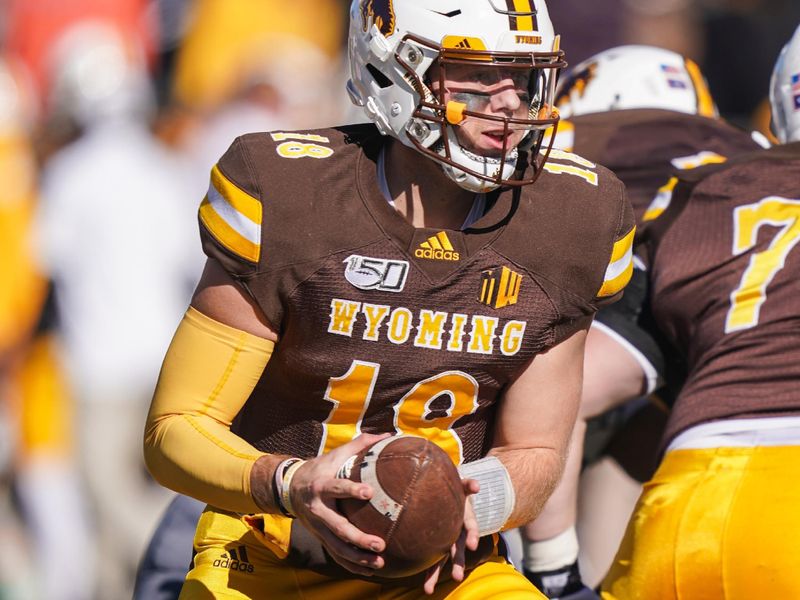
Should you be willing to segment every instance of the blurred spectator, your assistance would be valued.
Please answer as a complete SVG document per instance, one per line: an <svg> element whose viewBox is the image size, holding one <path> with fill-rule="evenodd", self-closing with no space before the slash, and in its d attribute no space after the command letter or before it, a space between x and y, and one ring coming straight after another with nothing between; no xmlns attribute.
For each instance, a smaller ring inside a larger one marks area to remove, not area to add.
<svg viewBox="0 0 800 600"><path fill-rule="evenodd" d="M133 39L143 48L150 59L154 56L157 42L157 19L147 10L152 0L71 0L67 2L60 0L4 0L7 26L5 45L8 51L23 60L32 72L37 93L43 98L48 97L51 71L47 63L50 55L52 43L74 24L87 20L96 19L111 23L128 38Z"/></svg>
<svg viewBox="0 0 800 600"><path fill-rule="evenodd" d="M52 320L52 309L48 306L44 312L35 336L10 380L12 393L17 396L19 437L15 475L15 486L24 520L32 536L32 551L31 564L35 566L36 597L45 600L84 600L90 598L94 576L97 566L93 556L93 545L81 475L76 464L74 426L74 405L62 367ZM75 577L76 556L80 556L81 577Z"/></svg>
<svg viewBox="0 0 800 600"><path fill-rule="evenodd" d="M10 357L14 347L25 341L35 323L44 301L46 284L36 267L28 246L29 225L33 213L37 171L29 137L34 117L33 97L25 83L26 75L22 65L0 56L0 180L3 184L0 188L0 238L3 244L2 274L4 285L0 285L0 357ZM0 373L4 361L0 358Z"/></svg>
<svg viewBox="0 0 800 600"><path fill-rule="evenodd" d="M0 175L4 184L0 190L0 241L3 257L0 290L0 402L15 434L14 445L6 449L13 458L15 488L21 505L22 517L31 534L30 547L18 540L11 548L25 560L12 568L14 584L0 596L13 597L20 585L25 590L22 597L61 600L83 600L88 598L93 569L91 546L79 476L74 463L71 402L54 347L51 329L48 325L47 281L37 267L32 251L31 235L37 197L36 169L30 137L35 105L22 66L0 59ZM76 555L89 557L81 567L86 578L73 577ZM3 537L10 531L7 516L1 525ZM7 573L0 572L0 581L7 581Z"/></svg>
<svg viewBox="0 0 800 600"><path fill-rule="evenodd" d="M299 69L292 59L295 49L306 53L312 48L331 61L336 61L341 51L344 16L340 0L295 0L289 3L278 0L238 0L234 11L229 0L196 0L189 27L176 64L173 94L175 99L182 105L193 108L214 108L234 96L245 81L262 72L276 72L283 62L288 62L287 68L281 73L281 83L291 87L294 77L304 80L311 75L325 73L315 68L312 73Z"/></svg>
<svg viewBox="0 0 800 600"><path fill-rule="evenodd" d="M174 66L175 58L191 21L192 9L195 0L156 0L150 4L153 17L157 23L158 39L155 86L160 107L168 103L170 88L174 73Z"/></svg>
<svg viewBox="0 0 800 600"><path fill-rule="evenodd" d="M159 124L160 134L191 160L195 168L196 198L198 202L204 194L210 169L238 135L256 131L302 129L327 126L340 120L348 104L342 91L345 78L341 45L345 20L341 3L335 0L309 2L304 0L287 5L270 0L241 0L233 11L224 0L199 0L185 19L184 39L175 54L171 102Z"/></svg>
<svg viewBox="0 0 800 600"><path fill-rule="evenodd" d="M67 366L78 404L79 432L83 469L88 481L97 528L98 599L130 598L133 572L150 532L170 496L146 476L141 459L141 430L162 357L202 266L194 216L197 200L188 190L186 165L154 139L147 125L155 101L139 47L109 24L86 21L66 31L50 50L52 91L47 104L55 118L75 121L81 137L54 154L44 166L39 236L44 262L54 280Z"/></svg>
<svg viewBox="0 0 800 600"><path fill-rule="evenodd" d="M208 172L236 137L248 132L273 130L304 129L331 125L341 113L344 106L337 100L326 102L328 98L335 97L333 86L339 83L335 78L339 65L323 53L314 45L294 36L269 34L262 37L260 43L274 47L270 59L238 66L240 79L230 82L229 95L211 110L200 112L192 127L186 130L180 145L200 169L196 179L199 184L205 186ZM344 96L342 82L337 96ZM206 191L203 186L198 198Z"/></svg>

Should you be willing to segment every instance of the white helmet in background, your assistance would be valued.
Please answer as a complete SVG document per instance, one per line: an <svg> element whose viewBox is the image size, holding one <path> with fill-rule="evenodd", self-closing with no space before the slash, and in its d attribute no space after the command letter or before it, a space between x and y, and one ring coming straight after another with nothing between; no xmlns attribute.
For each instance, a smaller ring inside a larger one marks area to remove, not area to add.
<svg viewBox="0 0 800 600"><path fill-rule="evenodd" d="M800 141L800 27L798 27L793 36L783 48L776 62L772 75L770 87L770 99L772 114L772 129L779 141L785 143Z"/></svg>
<svg viewBox="0 0 800 600"><path fill-rule="evenodd" d="M125 39L113 25L100 21L84 21L67 29L57 40L49 54L49 71L51 78L48 107L51 117L68 117L85 127L104 119L124 117L142 118L148 115L155 106L154 93L141 49Z"/></svg>
<svg viewBox="0 0 800 600"><path fill-rule="evenodd" d="M556 101L556 105L564 118L592 113L629 109L660 109L717 118L718 111L699 67L692 61L674 52L661 48L642 45L627 45L609 49L599 53L577 65L559 84Z"/></svg>
<svg viewBox="0 0 800 600"><path fill-rule="evenodd" d="M347 85L351 100L363 109L382 134L391 136L442 165L444 172L461 187L474 191L487 191L502 185L525 185L533 182L540 172L545 157L539 151L545 129L557 123L559 115L552 108L558 71L565 66L544 0L436 0L352 0L350 13L349 56L351 77ZM467 110L466 105L451 101L446 103L433 92L427 71L438 58L442 82L448 67L456 64L502 69L524 69L532 75L527 83L530 101L526 119L492 116ZM483 119L497 123L506 132L522 129L528 132L521 145L528 151L533 173L529 178L517 171L518 149L504 147L499 158L480 156L462 147L455 131L464 119Z"/></svg>

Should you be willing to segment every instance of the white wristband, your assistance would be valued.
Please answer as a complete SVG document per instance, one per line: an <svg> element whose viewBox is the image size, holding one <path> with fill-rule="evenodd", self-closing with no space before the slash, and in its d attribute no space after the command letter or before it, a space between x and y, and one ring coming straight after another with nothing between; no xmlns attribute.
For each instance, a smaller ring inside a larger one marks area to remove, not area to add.
<svg viewBox="0 0 800 600"><path fill-rule="evenodd" d="M478 523L480 537L497 532L502 529L513 511L515 503L515 493L511 479L504 465L498 458L491 456L472 462L463 464L458 467L461 477L475 479L480 483L480 492L469 497L471 501Z"/></svg>
<svg viewBox="0 0 800 600"><path fill-rule="evenodd" d="M291 518L295 518L296 514L293 507L290 494L290 484L296 472L306 461L298 458L293 458L285 461L278 466L282 470L278 484L277 492L279 501L279 507L282 513Z"/></svg>

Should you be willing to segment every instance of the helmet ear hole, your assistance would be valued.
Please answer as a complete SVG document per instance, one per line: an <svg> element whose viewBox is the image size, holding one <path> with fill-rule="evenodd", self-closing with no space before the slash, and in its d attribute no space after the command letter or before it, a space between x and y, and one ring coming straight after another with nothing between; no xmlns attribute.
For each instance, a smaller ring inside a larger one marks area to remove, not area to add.
<svg viewBox="0 0 800 600"><path fill-rule="evenodd" d="M367 63L365 67L373 77L378 86L382 89L385 89L393 85L390 79L379 70L371 63Z"/></svg>

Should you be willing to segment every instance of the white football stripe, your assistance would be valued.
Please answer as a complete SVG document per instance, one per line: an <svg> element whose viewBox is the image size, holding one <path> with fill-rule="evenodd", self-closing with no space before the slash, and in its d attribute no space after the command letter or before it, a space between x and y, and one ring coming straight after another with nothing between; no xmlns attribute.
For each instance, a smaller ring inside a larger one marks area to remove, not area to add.
<svg viewBox="0 0 800 600"><path fill-rule="evenodd" d="M669 206L673 196L673 189L663 190L659 191L651 203L647 210L648 214L655 211L664 212Z"/></svg>
<svg viewBox="0 0 800 600"><path fill-rule="evenodd" d="M398 519L403 509L403 506L390 497L380 484L377 477L376 466L380 454L387 444L395 440L397 438L388 438L375 444L366 455L362 464L360 473L361 481L371 486L373 490L373 495L369 503L379 512L387 517L394 522Z"/></svg>
<svg viewBox="0 0 800 600"><path fill-rule="evenodd" d="M209 188L207 196L210 204L221 218L234 230L243 237L254 244L259 245L261 229L260 225L256 223L234 208L218 191L212 184Z"/></svg>
<svg viewBox="0 0 800 600"><path fill-rule="evenodd" d="M633 258L632 246L621 258L609 264L605 276L605 281L610 281L621 275L629 267Z"/></svg>

